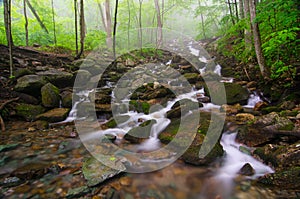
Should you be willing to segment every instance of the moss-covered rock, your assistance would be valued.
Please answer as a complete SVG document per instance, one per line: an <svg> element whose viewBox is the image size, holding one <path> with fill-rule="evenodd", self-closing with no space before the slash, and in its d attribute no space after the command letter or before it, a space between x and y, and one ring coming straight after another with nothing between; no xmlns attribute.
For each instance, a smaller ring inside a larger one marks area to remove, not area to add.
<svg viewBox="0 0 300 199"><path fill-rule="evenodd" d="M27 121L30 121L35 120L35 119L38 115L43 113L45 112L45 108L39 105L35 105L20 103L15 106L16 115L21 117Z"/></svg>
<svg viewBox="0 0 300 199"><path fill-rule="evenodd" d="M50 82L54 85L60 88L66 87L69 86L73 86L74 82L73 78L74 79L72 74L67 72L56 69L50 69L50 70L38 72L37 75L38 75L45 78L46 80Z"/></svg>
<svg viewBox="0 0 300 199"><path fill-rule="evenodd" d="M62 103L62 107L67 108L72 108L73 97L73 93L70 91L64 91L60 93L60 95Z"/></svg>
<svg viewBox="0 0 300 199"><path fill-rule="evenodd" d="M178 118L182 115L181 114L185 115L186 114L190 111L197 109L200 107L203 107L203 104L198 102L195 102L189 99L184 99L177 101L171 108L171 110L167 112L167 118Z"/></svg>
<svg viewBox="0 0 300 199"><path fill-rule="evenodd" d="M200 80L200 75L197 73L186 73L182 76L184 76L185 79L186 77L186 79L190 84L194 84L198 81Z"/></svg>
<svg viewBox="0 0 300 199"><path fill-rule="evenodd" d="M47 82L44 77L36 75L25 75L17 80L17 83L14 89L19 92L26 93L35 96L35 97L40 96L41 91L41 87L47 83Z"/></svg>
<svg viewBox="0 0 300 199"><path fill-rule="evenodd" d="M124 139L132 143L133 143L137 144L142 142L147 138L149 138L151 131L152 126L157 122L154 120L149 120L144 122L137 127L132 128L124 137Z"/></svg>
<svg viewBox="0 0 300 199"><path fill-rule="evenodd" d="M129 103L129 110L135 111L140 113L141 112L146 113L144 114L149 114L150 106L150 104L148 102L136 100L131 100Z"/></svg>
<svg viewBox="0 0 300 199"><path fill-rule="evenodd" d="M44 107L50 108L59 107L60 97L59 93L59 89L57 87L50 83L48 83L41 88L42 103Z"/></svg>

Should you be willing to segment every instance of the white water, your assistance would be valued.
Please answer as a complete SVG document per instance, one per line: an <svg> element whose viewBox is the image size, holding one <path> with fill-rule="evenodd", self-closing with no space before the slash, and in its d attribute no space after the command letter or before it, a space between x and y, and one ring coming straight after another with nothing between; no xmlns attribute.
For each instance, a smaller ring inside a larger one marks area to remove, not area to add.
<svg viewBox="0 0 300 199"><path fill-rule="evenodd" d="M251 94L249 99L248 100L247 106L246 104L244 107L249 108L254 108L255 104L262 101L259 95L255 92L252 94Z"/></svg>

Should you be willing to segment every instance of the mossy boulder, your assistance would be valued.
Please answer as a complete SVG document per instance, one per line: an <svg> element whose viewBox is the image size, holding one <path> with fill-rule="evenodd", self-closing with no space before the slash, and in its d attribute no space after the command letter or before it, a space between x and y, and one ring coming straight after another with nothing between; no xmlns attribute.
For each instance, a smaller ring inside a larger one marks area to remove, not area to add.
<svg viewBox="0 0 300 199"><path fill-rule="evenodd" d="M38 115L43 113L45 112L45 108L39 105L34 105L30 104L20 103L15 106L16 115L21 117L27 121L31 121L35 119Z"/></svg>
<svg viewBox="0 0 300 199"><path fill-rule="evenodd" d="M47 82L47 81L44 77L36 75L25 75L17 80L17 83L15 87L14 86L14 90L19 92L26 93L32 95L36 97L40 96L41 91L41 87L45 85Z"/></svg>
<svg viewBox="0 0 300 199"><path fill-rule="evenodd" d="M151 105L147 102L138 100L131 100L129 103L129 110L134 111L141 113L142 112L146 114L149 114L150 106Z"/></svg>
<svg viewBox="0 0 300 199"><path fill-rule="evenodd" d="M59 93L59 89L57 87L50 83L48 83L41 88L42 103L44 107L50 108L59 107L60 97Z"/></svg>
<svg viewBox="0 0 300 199"><path fill-rule="evenodd" d="M60 88L63 88L69 86L73 86L74 82L73 74L72 74L68 72L63 71L56 69L50 69L50 70L38 72L37 75L38 75L45 78L48 81L54 85Z"/></svg>
<svg viewBox="0 0 300 199"><path fill-rule="evenodd" d="M149 138L151 131L152 126L157 122L154 120L149 120L144 122L137 127L132 128L124 137L124 139L132 143L137 144L142 142L147 138Z"/></svg>
<svg viewBox="0 0 300 199"><path fill-rule="evenodd" d="M83 86L87 84L92 76L92 75L89 71L85 70L81 70L83 69L79 70L78 69L76 76L76 80L75 80L77 85L83 85Z"/></svg>
<svg viewBox="0 0 300 199"><path fill-rule="evenodd" d="M194 84L201 79L199 74L197 73L186 73L183 75L186 80L191 84Z"/></svg>
<svg viewBox="0 0 300 199"><path fill-rule="evenodd" d="M62 103L62 107L67 108L72 108L73 94L71 91L66 91L68 90L61 92L60 95Z"/></svg>
<svg viewBox="0 0 300 199"><path fill-rule="evenodd" d="M237 104L246 105L249 97L249 93L247 89L238 84L234 83L222 83L215 81L211 81L213 82L206 82L206 85L204 86L205 92L211 99L212 103L219 105L227 104L232 105Z"/></svg>

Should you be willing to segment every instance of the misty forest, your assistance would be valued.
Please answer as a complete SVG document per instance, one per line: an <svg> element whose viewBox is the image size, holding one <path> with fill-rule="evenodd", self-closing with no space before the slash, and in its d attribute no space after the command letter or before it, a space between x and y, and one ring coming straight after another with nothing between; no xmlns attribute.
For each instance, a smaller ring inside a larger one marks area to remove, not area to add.
<svg viewBox="0 0 300 199"><path fill-rule="evenodd" d="M47 0L0 0L0 198L61 198L124 199L187 199L300 198L300 45L300 2L295 0Z"/></svg>

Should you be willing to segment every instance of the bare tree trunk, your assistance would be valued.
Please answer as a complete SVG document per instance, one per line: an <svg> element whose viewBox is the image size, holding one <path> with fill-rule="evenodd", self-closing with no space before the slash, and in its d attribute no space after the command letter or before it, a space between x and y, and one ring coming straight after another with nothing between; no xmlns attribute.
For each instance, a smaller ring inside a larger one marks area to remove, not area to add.
<svg viewBox="0 0 300 199"><path fill-rule="evenodd" d="M234 0L235 9L235 13L237 22L239 21L239 14L237 2L238 1Z"/></svg>
<svg viewBox="0 0 300 199"><path fill-rule="evenodd" d="M256 14L256 5L255 0L251 0L248 2L250 2L249 6L250 12L251 23L253 31L253 33L254 45L257 59L260 69L261 73L264 77L268 77L268 72L266 69L265 64L265 60L262 51L261 44L261 40L259 26L257 22L255 22Z"/></svg>
<svg viewBox="0 0 300 199"><path fill-rule="evenodd" d="M204 18L202 12L200 13L201 21L202 33L204 37L205 40L207 38L205 33ZM201 2L202 1L198 0L198 4L200 8L201 6Z"/></svg>
<svg viewBox="0 0 300 199"><path fill-rule="evenodd" d="M140 48L142 52L143 41L142 28L142 6L143 0L139 0L139 21L138 19L139 23L139 34Z"/></svg>
<svg viewBox="0 0 300 199"><path fill-rule="evenodd" d="M250 51L252 48L251 33L249 30L245 29L244 32L245 48L246 50ZM249 4L249 0L244 0L244 16L247 20L248 23L249 14L250 16Z"/></svg>
<svg viewBox="0 0 300 199"><path fill-rule="evenodd" d="M117 22L118 6L119 1L117 0L116 0L115 9L114 21L113 32L113 51L114 59L116 59L116 32Z"/></svg>
<svg viewBox="0 0 300 199"><path fill-rule="evenodd" d="M162 28L163 26L162 21L160 8L158 0L154 0L155 4L155 6L157 14L157 48L160 48L162 44L163 37L162 32Z"/></svg>
<svg viewBox="0 0 300 199"><path fill-rule="evenodd" d="M227 2L230 14L231 20L233 25L235 25L235 21L234 18L231 4L233 4L229 1L231 0L227 0Z"/></svg>
<svg viewBox="0 0 300 199"><path fill-rule="evenodd" d="M127 0L128 12L128 18L129 16L127 27L127 39L128 49L130 46L130 32L131 18L130 4L129 0Z"/></svg>
<svg viewBox="0 0 300 199"><path fill-rule="evenodd" d="M106 20L106 30L107 36L106 41L108 48L112 48L112 24L111 17L110 4L110 0L106 0L105 2L105 6Z"/></svg>
<svg viewBox="0 0 300 199"><path fill-rule="evenodd" d="M80 50L77 56L76 55L76 59L79 59L83 53L84 49L84 45L85 33L85 25L84 8L84 0L80 0Z"/></svg>
<svg viewBox="0 0 300 199"><path fill-rule="evenodd" d="M53 26L54 36L53 34L54 38L54 43L56 47L57 44L56 31L55 16L54 5L53 0L51 0L52 12L52 16Z"/></svg>
<svg viewBox="0 0 300 199"><path fill-rule="evenodd" d="M33 7L29 1L30 0L26 0L26 2L31 11L39 23L42 29L48 34L49 34L49 32L44 24L40 18L36 11Z"/></svg>
<svg viewBox="0 0 300 199"><path fill-rule="evenodd" d="M13 41L11 29L11 0L4 0L4 20L6 32L6 36L9 50L10 64L10 77L13 77L13 60L12 51Z"/></svg>
<svg viewBox="0 0 300 199"><path fill-rule="evenodd" d="M28 30L28 20L27 13L26 4L26 0L23 0L23 8L24 12L25 24L25 35L26 39L25 37L26 45L27 46L29 46L29 41L28 37L29 39Z"/></svg>
<svg viewBox="0 0 300 199"><path fill-rule="evenodd" d="M244 5L243 0L239 0L239 13L240 19L244 19L245 18L244 14L244 10L242 9L244 9Z"/></svg>
<svg viewBox="0 0 300 199"><path fill-rule="evenodd" d="M78 19L77 11L78 13L77 9L78 11L77 6L77 0L74 0L74 8L75 16L74 14L75 26L75 37L76 53L77 56L78 52L78 20L77 17Z"/></svg>

